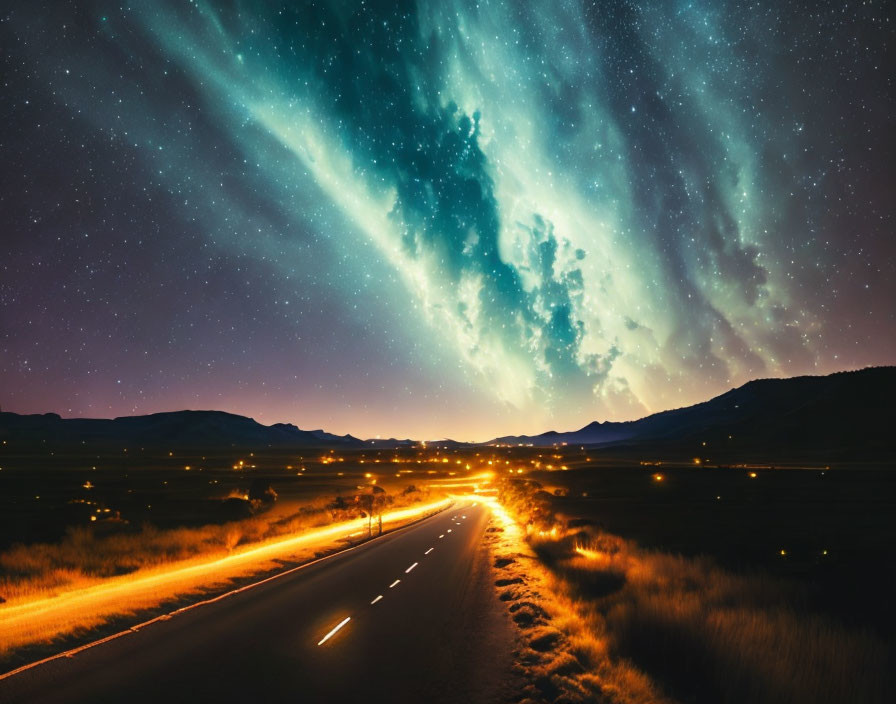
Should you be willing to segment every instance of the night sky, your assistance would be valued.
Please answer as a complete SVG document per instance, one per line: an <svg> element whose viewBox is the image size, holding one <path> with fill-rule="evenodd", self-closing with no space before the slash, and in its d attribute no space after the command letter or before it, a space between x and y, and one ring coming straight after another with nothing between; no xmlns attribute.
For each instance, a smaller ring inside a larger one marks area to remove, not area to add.
<svg viewBox="0 0 896 704"><path fill-rule="evenodd" d="M342 433L483 440L500 434L577 428L595 419L627 419L696 402L757 377L819 373L896 362L894 12L885 2L560 2L222 2L7 2L0 23L0 81L0 404L4 410L101 417L207 407Z"/></svg>

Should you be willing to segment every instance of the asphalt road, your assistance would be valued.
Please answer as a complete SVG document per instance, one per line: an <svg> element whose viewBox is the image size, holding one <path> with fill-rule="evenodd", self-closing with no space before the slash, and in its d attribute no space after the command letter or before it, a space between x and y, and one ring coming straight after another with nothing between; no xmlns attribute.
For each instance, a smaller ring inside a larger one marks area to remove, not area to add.
<svg viewBox="0 0 896 704"><path fill-rule="evenodd" d="M0 702L163 702L464 702L500 702L516 688L511 672L513 640L509 623L494 593L488 555L482 541L488 519L487 507L462 503L420 523L221 600L192 609L67 658L56 659L0 681Z"/></svg>

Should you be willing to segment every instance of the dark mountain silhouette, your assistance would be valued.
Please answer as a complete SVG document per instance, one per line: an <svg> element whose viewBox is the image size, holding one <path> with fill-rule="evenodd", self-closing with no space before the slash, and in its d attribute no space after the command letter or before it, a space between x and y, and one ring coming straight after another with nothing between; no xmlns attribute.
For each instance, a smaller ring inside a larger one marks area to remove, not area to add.
<svg viewBox="0 0 896 704"><path fill-rule="evenodd" d="M631 422L594 422L576 431L566 432L550 431L536 436L508 436L494 439L489 444L531 444L535 446L550 446L558 444L617 447L685 448L706 442L710 452L722 449L732 453L747 450L781 451L800 454L857 453L862 456L893 456L896 446L891 405L896 394L896 367L875 367L857 371L836 373L826 376L806 376L783 379L754 380L703 403L655 414Z"/></svg>
<svg viewBox="0 0 896 704"><path fill-rule="evenodd" d="M878 367L829 375L755 380L705 402L627 422L593 422L570 433L551 431L535 436L505 436L483 444L551 446L564 444L618 449L695 451L706 443L706 452L714 455L758 452L872 458L896 457L896 434L893 427L891 404L896 395L896 367ZM410 439L375 439L361 440L350 435L339 436L320 430L303 430L286 422L266 426L246 417L220 411L179 411L108 419L62 418L58 414L28 415L0 412L0 438L21 446L38 445L45 447L106 446L169 449L177 447L328 447L386 449L415 447L420 443ZM463 447L467 444L445 439L426 443L432 447Z"/></svg>
<svg viewBox="0 0 896 704"><path fill-rule="evenodd" d="M374 449L394 449L409 448L419 446L421 442L410 439L403 439L389 438L385 439L377 438L363 441L364 446Z"/></svg>
<svg viewBox="0 0 896 704"><path fill-rule="evenodd" d="M569 444L590 445L609 443L634 437L637 433L633 426L639 421L619 422L605 422L593 421L579 430L564 432L550 431L534 436L507 436L494 439L488 444L531 444L537 446L546 446L565 443Z"/></svg>
<svg viewBox="0 0 896 704"><path fill-rule="evenodd" d="M0 439L14 441L17 445L80 446L157 447L161 448L229 446L248 447L361 447L363 442L349 435L337 436L320 430L304 431L291 424L279 423L267 427L250 418L220 411L184 411L105 419L62 418L54 413L39 415L20 415L13 413L0 413Z"/></svg>

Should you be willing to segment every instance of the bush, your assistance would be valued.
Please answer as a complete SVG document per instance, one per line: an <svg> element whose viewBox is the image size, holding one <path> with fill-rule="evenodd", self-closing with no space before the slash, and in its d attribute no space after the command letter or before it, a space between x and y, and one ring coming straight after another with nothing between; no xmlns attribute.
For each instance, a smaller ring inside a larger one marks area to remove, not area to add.
<svg viewBox="0 0 896 704"><path fill-rule="evenodd" d="M262 504L271 504L275 502L278 496L276 492L272 487L269 481L262 479L256 479L251 482L248 494L249 501L258 502Z"/></svg>

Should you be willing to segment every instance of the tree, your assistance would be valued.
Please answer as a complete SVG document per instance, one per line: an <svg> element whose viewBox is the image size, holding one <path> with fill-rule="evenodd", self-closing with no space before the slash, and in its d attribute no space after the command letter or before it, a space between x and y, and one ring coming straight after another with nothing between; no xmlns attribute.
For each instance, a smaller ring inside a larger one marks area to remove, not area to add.
<svg viewBox="0 0 896 704"><path fill-rule="evenodd" d="M375 514L378 518L378 534L382 534L382 511L387 503L387 496L385 490L381 487L373 484L366 487L359 487L363 491L355 497L356 503L367 513L368 521L368 536L372 538L372 519Z"/></svg>
<svg viewBox="0 0 896 704"><path fill-rule="evenodd" d="M252 481L249 489L248 496L249 501L257 501L264 504L274 503L277 499L278 495L271 485L269 481L260 478Z"/></svg>

